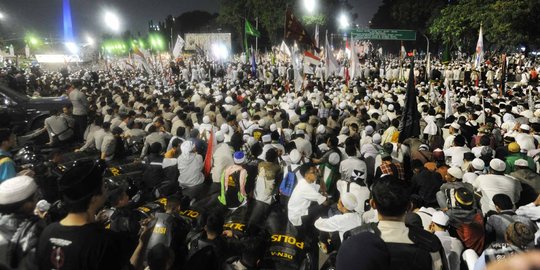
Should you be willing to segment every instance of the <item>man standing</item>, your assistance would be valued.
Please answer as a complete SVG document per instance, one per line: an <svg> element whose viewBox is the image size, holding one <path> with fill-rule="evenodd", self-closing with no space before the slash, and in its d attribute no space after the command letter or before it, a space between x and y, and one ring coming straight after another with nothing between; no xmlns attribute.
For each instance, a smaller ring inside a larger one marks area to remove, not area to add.
<svg viewBox="0 0 540 270"><path fill-rule="evenodd" d="M0 183L5 180L14 177L17 173L16 174L15 164L13 160L9 151L15 144L16 136L10 129L6 128L1 128L0 131Z"/></svg>
<svg viewBox="0 0 540 270"><path fill-rule="evenodd" d="M87 123L87 118L89 107L88 101L86 95L79 90L81 84L81 80L73 80L67 87L67 92L70 100L73 106L73 117L75 121L75 137L78 142L84 142L84 133L86 129Z"/></svg>
<svg viewBox="0 0 540 270"><path fill-rule="evenodd" d="M446 257L448 261L449 269L454 270L460 270L460 258L464 248L462 243L457 238L453 237L448 233L449 221L449 217L445 213L441 211L437 211L432 215L432 219L431 223L429 227L429 231L435 234L439 239L445 251Z"/></svg>

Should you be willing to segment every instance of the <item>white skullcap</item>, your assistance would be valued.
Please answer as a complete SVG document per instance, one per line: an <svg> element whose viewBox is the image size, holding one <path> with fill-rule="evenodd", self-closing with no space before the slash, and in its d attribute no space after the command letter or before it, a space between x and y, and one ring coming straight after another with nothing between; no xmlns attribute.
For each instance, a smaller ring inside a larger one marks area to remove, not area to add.
<svg viewBox="0 0 540 270"><path fill-rule="evenodd" d="M319 125L316 130L316 133L319 134L324 134L326 130L325 126L321 125Z"/></svg>
<svg viewBox="0 0 540 270"><path fill-rule="evenodd" d="M454 123L451 124L451 127L458 130L460 129L460 125L459 124L454 122Z"/></svg>
<svg viewBox="0 0 540 270"><path fill-rule="evenodd" d="M215 133L216 141L219 142L223 142L224 140L224 133L221 131L219 131Z"/></svg>
<svg viewBox="0 0 540 270"><path fill-rule="evenodd" d="M297 164L299 163L301 159L301 155L299 151L295 149L293 149L290 153L289 155L290 159L293 164Z"/></svg>
<svg viewBox="0 0 540 270"><path fill-rule="evenodd" d="M333 153L330 154L328 158L330 164L335 165L337 165L340 161L340 157L338 153L333 152Z"/></svg>
<svg viewBox="0 0 540 270"><path fill-rule="evenodd" d="M485 168L485 163L482 159L478 158L475 158L471 163L474 169L478 171L486 169Z"/></svg>
<svg viewBox="0 0 540 270"><path fill-rule="evenodd" d="M358 203L356 197L350 192L345 192L340 198L343 205L347 210L352 211L357 207Z"/></svg>
<svg viewBox="0 0 540 270"><path fill-rule="evenodd" d="M489 165L492 170L499 172L504 172L506 169L506 163L503 161L499 159L496 158L491 160Z"/></svg>
<svg viewBox="0 0 540 270"><path fill-rule="evenodd" d="M267 143L271 142L271 135L269 134L264 135L262 137L262 141L263 143Z"/></svg>
<svg viewBox="0 0 540 270"><path fill-rule="evenodd" d="M449 218L444 212L440 211L436 211L436 212L432 214L432 219L431 221L436 224L445 227L447 227L449 223Z"/></svg>
<svg viewBox="0 0 540 270"><path fill-rule="evenodd" d="M224 133L228 133L229 131L229 125L225 123L221 125L220 130L221 131Z"/></svg>
<svg viewBox="0 0 540 270"><path fill-rule="evenodd" d="M210 117L208 116L204 116L203 119L203 123L208 124L210 123Z"/></svg>
<svg viewBox="0 0 540 270"><path fill-rule="evenodd" d="M242 118L245 119L247 119L249 116L247 112L243 112L242 114Z"/></svg>
<svg viewBox="0 0 540 270"><path fill-rule="evenodd" d="M275 124L271 124L270 127L270 131L272 132L277 130L277 125Z"/></svg>
<svg viewBox="0 0 540 270"><path fill-rule="evenodd" d="M34 180L34 179L28 176L16 176L6 180L0 184L0 205L7 205L12 204L23 201L28 198L35 193L37 189L37 185Z"/></svg>
<svg viewBox="0 0 540 270"><path fill-rule="evenodd" d="M382 140L382 138L380 134L379 133L375 133L372 138L373 143L378 144L380 144Z"/></svg>
<svg viewBox="0 0 540 270"><path fill-rule="evenodd" d="M462 179L463 175L463 171L460 169L456 167L452 167L447 170L448 174L456 178L457 179Z"/></svg>
<svg viewBox="0 0 540 270"><path fill-rule="evenodd" d="M524 167L528 167L528 161L524 159L519 159L515 161L514 164L515 166Z"/></svg>

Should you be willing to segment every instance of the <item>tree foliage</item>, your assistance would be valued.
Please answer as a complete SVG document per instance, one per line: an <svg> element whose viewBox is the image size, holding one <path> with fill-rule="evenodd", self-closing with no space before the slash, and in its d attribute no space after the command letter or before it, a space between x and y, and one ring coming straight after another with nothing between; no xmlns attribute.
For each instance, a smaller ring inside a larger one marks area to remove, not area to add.
<svg viewBox="0 0 540 270"><path fill-rule="evenodd" d="M320 28L336 30L336 21L332 18L337 18L338 12L345 10L350 12L353 9L347 1L339 0L319 0L318 7L315 15L305 16L305 12L300 5L298 0L221 0L219 16L217 20L220 24L228 26L235 36L239 37L243 37L244 25L244 20L248 19L253 25L255 18L259 18L259 29L262 33L262 41L266 40L271 44L278 44L283 37L284 33L285 13L288 6L292 8L295 15L299 17L307 28L308 32L312 32L316 23L325 27ZM237 43L241 43L242 38L233 38ZM349 14L352 20L356 19L356 14Z"/></svg>
<svg viewBox="0 0 540 270"><path fill-rule="evenodd" d="M537 44L540 40L540 19L538 15L540 11L540 0L515 0L511 1L501 0L469 0L467 1L462 1L446 6L434 20L429 29L430 33L439 40L457 46L463 46L467 48L473 47L478 37L478 30L482 23L483 29L485 47L493 49L511 49L518 45L524 45Z"/></svg>

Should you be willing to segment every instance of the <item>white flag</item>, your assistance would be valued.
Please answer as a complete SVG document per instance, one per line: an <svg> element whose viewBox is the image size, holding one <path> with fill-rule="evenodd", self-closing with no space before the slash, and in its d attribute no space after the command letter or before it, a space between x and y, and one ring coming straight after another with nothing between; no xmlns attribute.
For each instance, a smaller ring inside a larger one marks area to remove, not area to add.
<svg viewBox="0 0 540 270"><path fill-rule="evenodd" d="M351 40L351 50L350 69L350 78L353 79L355 78L358 72L358 68L359 62L358 58L356 45L354 40Z"/></svg>
<svg viewBox="0 0 540 270"><path fill-rule="evenodd" d="M476 47L476 52L474 64L474 68L477 70L480 70L480 67L483 61L484 56L483 45L483 35L482 26L481 26L479 31L479 35Z"/></svg>
<svg viewBox="0 0 540 270"><path fill-rule="evenodd" d="M14 52L14 48L12 44L9 46L9 52L10 56L14 56L15 55Z"/></svg>
<svg viewBox="0 0 540 270"><path fill-rule="evenodd" d="M300 56L298 52L298 49L296 45L294 45L291 60L293 64L294 78L294 87L296 92L300 92L302 87L303 79L302 74L300 70L301 65L300 62Z"/></svg>
<svg viewBox="0 0 540 270"><path fill-rule="evenodd" d="M316 24L314 38L315 46L318 47L319 47L319 28L318 24Z"/></svg>
<svg viewBox="0 0 540 270"><path fill-rule="evenodd" d="M27 43L25 49L25 54L26 58L29 58L30 56L30 49Z"/></svg>
<svg viewBox="0 0 540 270"><path fill-rule="evenodd" d="M185 42L179 34L177 37L177 39L175 45L172 52L174 57L177 58L179 57L181 53L184 46Z"/></svg>
<svg viewBox="0 0 540 270"><path fill-rule="evenodd" d="M290 58L291 56L291 52L287 45L286 45L285 41L282 41L282 44L280 46L280 52L281 52L289 56Z"/></svg>
<svg viewBox="0 0 540 270"><path fill-rule="evenodd" d="M339 72L339 65L337 59L334 57L333 52L329 44L327 35L326 33L325 48L325 73L328 78L331 74L333 74Z"/></svg>
<svg viewBox="0 0 540 270"><path fill-rule="evenodd" d="M445 104L445 118L451 117L449 116L453 114L453 112L451 98L452 92L451 94L451 89L447 83L446 85Z"/></svg>

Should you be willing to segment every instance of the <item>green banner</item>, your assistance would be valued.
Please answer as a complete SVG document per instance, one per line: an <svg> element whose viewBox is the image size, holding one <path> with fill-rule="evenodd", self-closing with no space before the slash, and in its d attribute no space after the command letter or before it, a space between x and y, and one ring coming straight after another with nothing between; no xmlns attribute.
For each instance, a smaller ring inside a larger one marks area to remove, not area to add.
<svg viewBox="0 0 540 270"><path fill-rule="evenodd" d="M351 37L356 40L416 40L416 31L412 30L387 29L357 29L351 31Z"/></svg>

